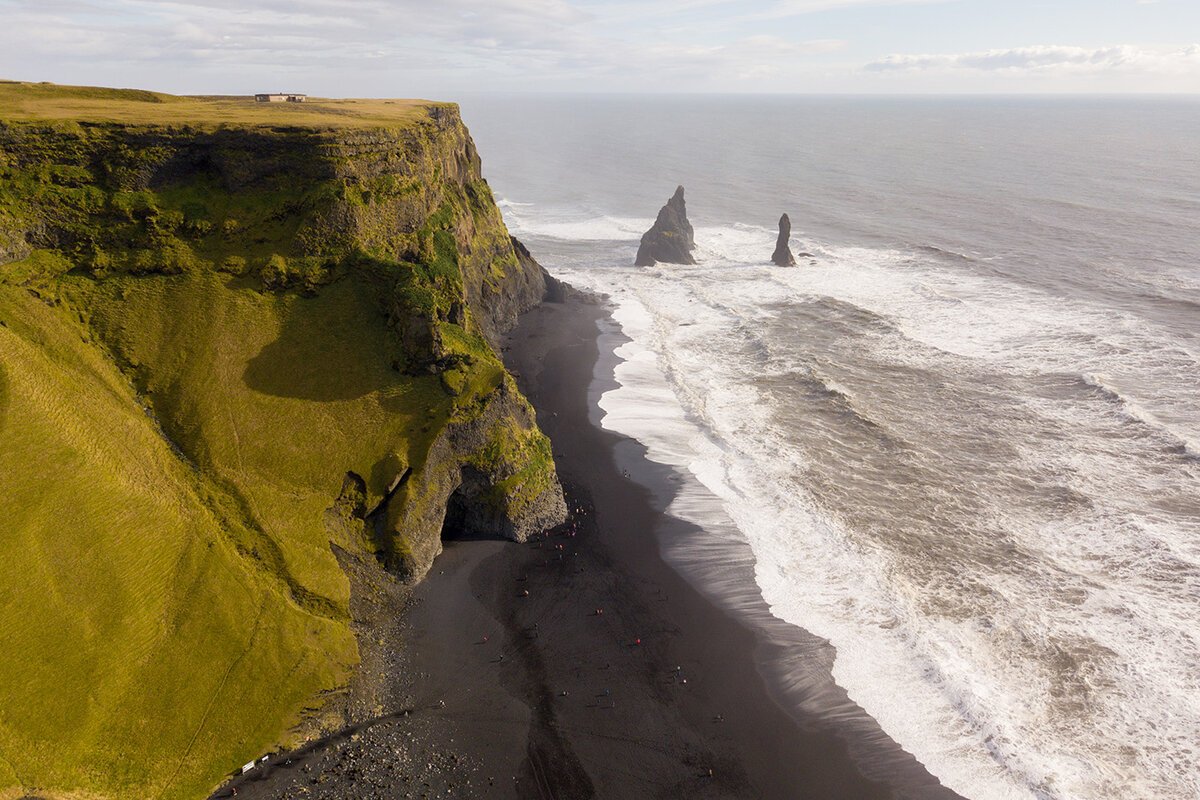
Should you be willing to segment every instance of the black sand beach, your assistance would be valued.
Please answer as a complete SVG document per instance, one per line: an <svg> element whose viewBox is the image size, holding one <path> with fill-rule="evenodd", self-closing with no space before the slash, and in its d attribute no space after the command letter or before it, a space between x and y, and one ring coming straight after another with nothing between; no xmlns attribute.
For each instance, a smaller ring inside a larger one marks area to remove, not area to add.
<svg viewBox="0 0 1200 800"><path fill-rule="evenodd" d="M643 461L634 481L618 466L613 450L638 446L589 423L589 391L598 354L599 306L573 301L544 305L526 315L510 339L506 357L551 439L572 514L567 524L524 546L492 541L448 541L427 578L403 601L404 611L364 631L364 681L376 690L358 692L355 718L372 720L295 753L281 754L223 787L216 795L261 798L425 797L553 798L957 798L878 731L869 718L841 699L816 701L845 711L804 716L797 712L805 692L839 693L831 680L802 682L786 691L767 685L757 661L791 645L743 625L692 588L660 555L655 533L670 524L672 536L687 535L686 527L654 510L672 490L668 470Z"/></svg>

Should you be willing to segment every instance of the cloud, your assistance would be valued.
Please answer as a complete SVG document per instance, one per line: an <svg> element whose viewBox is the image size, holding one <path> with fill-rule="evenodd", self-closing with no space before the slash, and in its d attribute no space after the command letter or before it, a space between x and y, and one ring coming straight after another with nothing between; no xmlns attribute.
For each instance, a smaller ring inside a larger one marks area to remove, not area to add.
<svg viewBox="0 0 1200 800"><path fill-rule="evenodd" d="M568 89L600 86L674 91L704 87L728 90L744 85L763 89L765 79L778 78L787 87L798 63L843 48L844 41L770 35L715 35L660 26L671 14L706 13L718 6L740 18L740 8L726 0L674 0L659 4L617 3L618 12L596 0L371 0L0 0L8 24L0 29L0 72L64 81L127 81L154 74L156 87L172 91L245 91L260 83L293 82L335 94L410 91L433 82L439 91L445 86ZM49 75L28 72L37 63L53 65Z"/></svg>
<svg viewBox="0 0 1200 800"><path fill-rule="evenodd" d="M854 8L920 4L924 5L951 2L958 0L778 0L761 15L755 15L761 18L779 18L803 15L826 11L848 8Z"/></svg>
<svg viewBox="0 0 1200 800"><path fill-rule="evenodd" d="M1017 74L1096 74L1110 72L1135 72L1174 75L1200 73L1200 44L1195 44L1169 51L1144 49L1130 45L1090 48L1052 45L990 50L955 54L913 54L891 55L864 65L866 70L876 72L968 71Z"/></svg>
<svg viewBox="0 0 1200 800"><path fill-rule="evenodd" d="M490 0L486 4L468 0L318 0L109 0L100 3L84 0L6 0L7 27L26 31L27 45L35 49L52 31L73 30L112 42L114 51L129 57L159 49L154 45L182 38L185 44L195 39L194 29L201 28L214 39L239 41L250 47L284 51L314 47L317 54L334 44L377 48L382 43L420 38L461 41L490 39L503 46L523 46L545 42L565 28L589 20L589 15L564 0ZM128 49L129 44L141 42L145 49ZM186 27L190 34L177 37Z"/></svg>
<svg viewBox="0 0 1200 800"><path fill-rule="evenodd" d="M852 53L848 42L835 38L843 27L823 28L816 19L801 17L819 11L860 8L868 18L878 7L955 2L951 0L681 0L195 0L0 0L0 76L67 83L99 82L183 92L249 92L262 85L303 87L313 94L450 93L475 90L806 91L828 87L886 89L908 80L923 85L964 86L1030 75L1100 76L1091 83L1099 88L1109 76L1176 75L1159 83L1194 91L1200 76L1192 49L1169 51L1130 46L1089 49L1054 46L944 54L895 54L864 64L872 56Z"/></svg>
<svg viewBox="0 0 1200 800"><path fill-rule="evenodd" d="M445 86L470 73L511 75L524 70L551 71L573 61L569 48L581 38L576 28L586 24L591 15L564 0L440 0L436 3L419 0L0 0L6 25L0 27L0 75L36 80L53 79L62 82L135 83L169 91L252 91L262 83L295 82L315 93L352 94L412 92L424 77L435 76Z"/></svg>
<svg viewBox="0 0 1200 800"><path fill-rule="evenodd" d="M803 63L809 56L831 52L846 46L841 40L813 40L797 41L774 35L754 35L715 45L701 45L664 42L646 46L619 43L610 55L613 70L628 71L640 75L652 75L659 90L670 90L691 85L717 86L722 90L758 89L785 90L796 85L790 77L798 64Z"/></svg>

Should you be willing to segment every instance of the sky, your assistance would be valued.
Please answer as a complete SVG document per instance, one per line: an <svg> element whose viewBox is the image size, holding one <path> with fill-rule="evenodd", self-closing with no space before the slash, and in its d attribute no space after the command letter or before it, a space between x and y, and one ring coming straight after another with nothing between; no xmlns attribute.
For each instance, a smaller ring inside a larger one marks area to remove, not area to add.
<svg viewBox="0 0 1200 800"><path fill-rule="evenodd" d="M479 92L952 93L1200 93L1200 0L646 0L74 0L0 0L0 79L144 88L176 93L239 94L280 90L335 97L422 97L442 99Z"/></svg>

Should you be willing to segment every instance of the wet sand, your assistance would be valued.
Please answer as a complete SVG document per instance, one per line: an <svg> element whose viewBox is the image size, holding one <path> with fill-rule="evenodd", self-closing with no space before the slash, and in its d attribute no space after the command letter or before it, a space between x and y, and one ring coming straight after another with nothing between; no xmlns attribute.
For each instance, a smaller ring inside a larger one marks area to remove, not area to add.
<svg viewBox="0 0 1200 800"><path fill-rule="evenodd" d="M222 788L217 795L259 798L341 797L588 798L956 798L843 698L830 679L787 684L764 678L763 658L780 663L780 649L812 647L803 631L745 624L692 588L660 555L660 538L689 536L688 526L657 512L671 495L676 475L641 458L640 446L589 423L589 391L598 357L602 370L612 354L599 351L597 323L603 308L575 299L529 311L508 341L505 357L550 437L573 515L567 524L528 544L449 540L427 578L411 592L392 592L403 612L364 629L364 666L375 708L359 700L357 717L367 722L295 753L281 754ZM798 710L807 703L833 712L810 714Z"/></svg>

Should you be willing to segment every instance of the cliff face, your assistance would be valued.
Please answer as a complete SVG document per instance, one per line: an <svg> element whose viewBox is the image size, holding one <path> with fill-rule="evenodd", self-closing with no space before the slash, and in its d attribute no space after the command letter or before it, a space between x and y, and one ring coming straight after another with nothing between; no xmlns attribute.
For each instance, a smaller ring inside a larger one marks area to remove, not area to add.
<svg viewBox="0 0 1200 800"><path fill-rule="evenodd" d="M0 121L0 485L10 527L0 554L14 568L0 622L0 791L122 796L196 797L235 767L282 739L320 694L344 687L358 660L349 611L349 583L334 550L374 557L408 580L424 575L446 536L470 533L520 539L562 520L566 512L548 443L495 353L498 337L547 292L544 272L509 238L455 106L424 103L396 122L356 126L170 125L35 119Z"/></svg>

